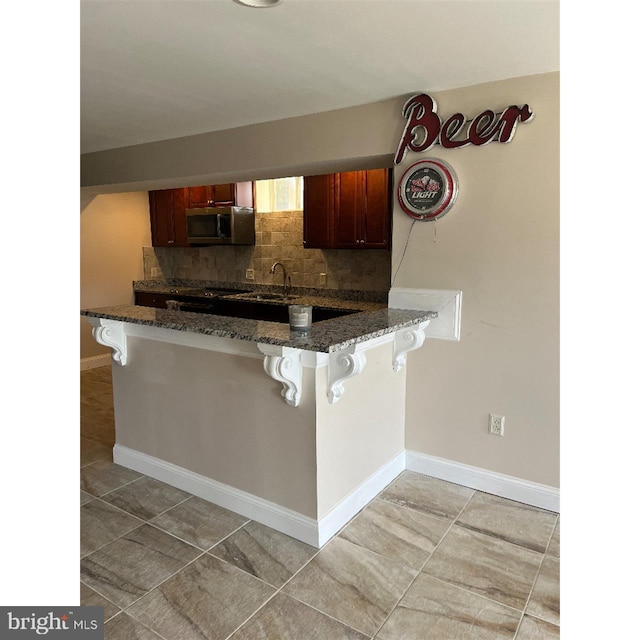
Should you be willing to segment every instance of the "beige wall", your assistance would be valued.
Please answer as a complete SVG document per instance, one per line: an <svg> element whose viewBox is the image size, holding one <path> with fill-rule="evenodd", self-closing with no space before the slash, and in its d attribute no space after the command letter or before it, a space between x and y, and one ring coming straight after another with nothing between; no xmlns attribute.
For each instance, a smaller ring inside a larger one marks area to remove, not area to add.
<svg viewBox="0 0 640 640"><path fill-rule="evenodd" d="M318 519L322 518L354 490L404 450L406 368L394 373L392 365L393 355L393 343L389 342L366 352L366 364L362 372L344 382L344 395L336 404L330 404L326 398L328 367L319 369L316 376L317 418Z"/></svg>
<svg viewBox="0 0 640 640"><path fill-rule="evenodd" d="M81 183L83 187L99 186L106 192L177 187L325 173L392 166L393 155L404 124L399 116L406 97L399 98L353 108L339 110L164 141L81 155Z"/></svg>
<svg viewBox="0 0 640 640"><path fill-rule="evenodd" d="M439 112L447 115L459 110L471 117L485 109L529 102L535 114L534 121L518 126L511 144L449 150L437 148L428 156L441 158L453 165L460 182L459 198L451 211L440 222L415 224L395 286L435 289L459 289L463 291L461 342L428 341L423 348L409 356L406 448L556 487L559 486L559 74L545 74L437 94ZM412 221L396 206L394 213L393 274L398 269L400 255ZM498 437L488 434L488 413L506 415L505 436ZM421 157L411 152L396 170L396 181L406 167Z"/></svg>
<svg viewBox="0 0 640 640"><path fill-rule="evenodd" d="M261 358L243 357L132 337L128 337L128 363L126 367L113 366L114 406L117 444L156 457L280 505L312 518L316 518L315 415L315 393L312 370L304 369L301 405L297 407L288 406L281 397L282 384L265 375Z"/></svg>
<svg viewBox="0 0 640 640"><path fill-rule="evenodd" d="M95 195L85 192L81 196L80 251L80 276L81 280L80 303L81 308L88 308L133 303L132 281L141 279L143 275L142 260L142 246L150 243L150 223L148 197L146 192ZM80 317L81 343L81 359L110 351L96 342L91 335L91 327L85 318Z"/></svg>
<svg viewBox="0 0 640 640"><path fill-rule="evenodd" d="M463 290L462 335L461 342L428 341L422 349L409 355L407 377L406 448L553 486L559 485L559 385L558 381L559 269L559 73L552 73L502 81L434 94L442 116L461 111L471 117L486 108L500 109L512 104L529 103L536 115L533 121L519 126L511 143L446 151L437 147L427 154L405 158L440 157L451 162L460 179L460 197L449 215L437 223L416 223L395 286ZM83 183L109 191L154 188L264 178L379 166L382 158L390 167L404 123L400 115L405 96L381 103L237 129L83 156ZM411 220L396 210L394 214L392 276L396 272ZM506 415L506 435L501 438L487 434L488 412Z"/></svg>
<svg viewBox="0 0 640 640"><path fill-rule="evenodd" d="M281 397L282 385L265 374L262 359L209 351L129 335L127 343L128 363L126 367L113 367L114 405L117 444L171 463L315 519L320 519L404 449L405 370L394 372L392 366L392 342L367 351L364 372L344 382L344 395L336 404L330 404L327 398L327 367L303 370L301 401L298 407L288 406Z"/></svg>

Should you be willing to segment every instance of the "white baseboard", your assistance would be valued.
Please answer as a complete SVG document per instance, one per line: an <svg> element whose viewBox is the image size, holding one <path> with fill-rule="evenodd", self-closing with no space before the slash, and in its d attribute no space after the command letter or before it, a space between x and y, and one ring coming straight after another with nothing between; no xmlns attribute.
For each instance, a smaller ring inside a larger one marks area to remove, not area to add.
<svg viewBox="0 0 640 640"><path fill-rule="evenodd" d="M176 487L215 504L263 524L318 548L318 524L316 520L280 506L274 503L160 459L117 444L112 448L115 463Z"/></svg>
<svg viewBox="0 0 640 640"><path fill-rule="evenodd" d="M403 450L366 480L362 483L321 519L318 524L319 547L323 545L336 533L356 514L363 508L405 469L405 451Z"/></svg>
<svg viewBox="0 0 640 640"><path fill-rule="evenodd" d="M559 490L554 488L413 451L403 451L373 474L323 517L319 521L244 491L235 488L147 454L116 444L113 449L114 462L180 489L263 524L319 549L405 469L548 510L559 513Z"/></svg>
<svg viewBox="0 0 640 640"><path fill-rule="evenodd" d="M82 371L106 366L110 366L111 362L111 352L103 354L84 358L80 359L80 370Z"/></svg>
<svg viewBox="0 0 640 640"><path fill-rule="evenodd" d="M558 513L560 509L560 494L559 489L509 476L418 452L406 450L406 469L412 471L488 493Z"/></svg>
<svg viewBox="0 0 640 640"><path fill-rule="evenodd" d="M319 521L256 496L188 470L184 468L124 446L116 444L113 449L113 454L115 463L176 487L215 504L263 524L315 547L320 548L399 474L404 470L405 458L403 451L366 480Z"/></svg>

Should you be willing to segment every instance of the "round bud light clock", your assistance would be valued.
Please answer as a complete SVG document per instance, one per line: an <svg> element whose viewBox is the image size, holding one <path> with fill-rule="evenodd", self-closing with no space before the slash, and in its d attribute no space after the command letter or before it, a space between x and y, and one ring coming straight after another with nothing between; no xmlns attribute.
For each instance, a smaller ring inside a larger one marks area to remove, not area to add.
<svg viewBox="0 0 640 640"><path fill-rule="evenodd" d="M410 217L424 221L436 220L444 216L454 204L458 193L458 179L451 166L439 159L430 159L418 162L410 166L403 175L398 186L398 199L402 208Z"/></svg>

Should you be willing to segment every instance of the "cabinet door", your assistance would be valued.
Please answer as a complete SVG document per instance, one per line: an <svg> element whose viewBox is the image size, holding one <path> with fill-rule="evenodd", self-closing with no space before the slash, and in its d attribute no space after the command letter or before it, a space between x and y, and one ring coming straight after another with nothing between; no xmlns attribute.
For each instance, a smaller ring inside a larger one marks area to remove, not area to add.
<svg viewBox="0 0 640 640"><path fill-rule="evenodd" d="M335 248L379 249L389 247L390 207L390 169L377 169L336 174L336 223Z"/></svg>
<svg viewBox="0 0 640 640"><path fill-rule="evenodd" d="M335 207L335 248L360 248L363 243L361 227L361 220L365 212L364 183L364 172L360 171L335 173L335 186L336 190Z"/></svg>
<svg viewBox="0 0 640 640"><path fill-rule="evenodd" d="M311 176L304 177L304 190L303 197L304 217L303 244L305 248L333 248L334 212L334 174Z"/></svg>
<svg viewBox="0 0 640 640"><path fill-rule="evenodd" d="M248 182L198 186L188 188L187 208L197 208L223 206L242 206L253 207L254 203L253 192L253 182L249 181Z"/></svg>
<svg viewBox="0 0 640 640"><path fill-rule="evenodd" d="M386 169L364 171L364 193L365 199L364 214L361 220L361 230L360 237L362 241L360 245L364 248L389 248L389 236L391 201L390 185L391 181L390 170Z"/></svg>
<svg viewBox="0 0 640 640"><path fill-rule="evenodd" d="M149 192L152 246L166 247L181 246L188 246L187 239L185 205L185 189L169 189Z"/></svg>
<svg viewBox="0 0 640 640"><path fill-rule="evenodd" d="M179 246L184 247L189 246L187 239L187 230L186 213L188 194L184 187L179 189L173 189L173 201L172 205L173 213L174 235L174 242L172 246Z"/></svg>
<svg viewBox="0 0 640 640"><path fill-rule="evenodd" d="M172 205L173 201L172 190L160 190L149 192L150 211L152 246L172 246L175 242Z"/></svg>
<svg viewBox="0 0 640 640"><path fill-rule="evenodd" d="M215 185L212 188L214 192L213 198L216 206L224 206L235 205L235 194L234 183Z"/></svg>
<svg viewBox="0 0 640 640"><path fill-rule="evenodd" d="M161 308L167 308L166 303L168 299L172 299L170 295L161 293L141 292L137 291L134 295L134 305Z"/></svg>
<svg viewBox="0 0 640 640"><path fill-rule="evenodd" d="M200 208L213 206L214 203L213 198L213 187L209 185L202 186L190 187L188 189L188 208Z"/></svg>

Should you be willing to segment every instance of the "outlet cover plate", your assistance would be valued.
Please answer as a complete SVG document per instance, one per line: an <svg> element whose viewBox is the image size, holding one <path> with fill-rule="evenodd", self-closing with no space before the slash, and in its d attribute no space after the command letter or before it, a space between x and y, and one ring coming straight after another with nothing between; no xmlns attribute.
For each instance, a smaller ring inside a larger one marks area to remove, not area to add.
<svg viewBox="0 0 640 640"><path fill-rule="evenodd" d="M504 431L505 417L500 415L490 414L489 419L489 433L495 435L504 436Z"/></svg>

